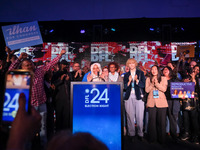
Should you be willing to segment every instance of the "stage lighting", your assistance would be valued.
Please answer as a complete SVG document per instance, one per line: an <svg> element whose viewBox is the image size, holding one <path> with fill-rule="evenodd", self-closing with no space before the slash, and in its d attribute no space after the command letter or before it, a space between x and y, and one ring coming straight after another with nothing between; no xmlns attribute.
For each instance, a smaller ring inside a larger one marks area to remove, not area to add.
<svg viewBox="0 0 200 150"><path fill-rule="evenodd" d="M113 32L117 30L115 28L111 28L111 32L112 30Z"/></svg>
<svg viewBox="0 0 200 150"><path fill-rule="evenodd" d="M79 31L81 32L79 33L84 34L85 32L85 30L83 29Z"/></svg>
<svg viewBox="0 0 200 150"><path fill-rule="evenodd" d="M154 31L156 29L152 28L149 28L150 31Z"/></svg>
<svg viewBox="0 0 200 150"><path fill-rule="evenodd" d="M49 31L51 33L55 31L52 29Z"/></svg>

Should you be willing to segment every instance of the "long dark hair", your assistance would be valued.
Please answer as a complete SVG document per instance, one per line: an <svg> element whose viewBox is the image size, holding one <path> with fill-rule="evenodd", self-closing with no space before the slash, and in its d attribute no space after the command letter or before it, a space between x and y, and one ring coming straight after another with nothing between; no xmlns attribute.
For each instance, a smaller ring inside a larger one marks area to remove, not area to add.
<svg viewBox="0 0 200 150"><path fill-rule="evenodd" d="M153 67L156 67L158 71L157 78L157 79L160 84L161 80L161 73L159 67L156 65L155 65L151 67L150 74L150 81L152 82L153 77L152 72L151 72Z"/></svg>
<svg viewBox="0 0 200 150"><path fill-rule="evenodd" d="M162 73L164 76L163 72L166 67L169 71L169 75L170 79L173 78L174 78L174 76L173 71L170 67L166 66L162 69Z"/></svg>

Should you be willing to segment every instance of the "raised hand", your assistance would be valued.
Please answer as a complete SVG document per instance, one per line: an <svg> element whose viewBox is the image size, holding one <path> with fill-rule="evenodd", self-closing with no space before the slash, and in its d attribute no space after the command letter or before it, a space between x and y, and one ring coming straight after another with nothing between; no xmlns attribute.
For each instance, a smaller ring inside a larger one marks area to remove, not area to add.
<svg viewBox="0 0 200 150"><path fill-rule="evenodd" d="M19 98L19 108L15 118L12 124L12 127L10 133L9 139L7 145L7 149L24 149L25 144L27 140L31 140L37 132L39 132L41 125L41 118L40 114L36 111L34 107L31 107L31 114L28 114L26 111L25 107L26 99L24 94L22 93Z"/></svg>
<svg viewBox="0 0 200 150"><path fill-rule="evenodd" d="M26 59L28 56L28 54L24 52L22 52L19 57L18 59L23 60L21 59Z"/></svg>
<svg viewBox="0 0 200 150"><path fill-rule="evenodd" d="M61 80L62 80L68 75L64 74L62 75L61 76Z"/></svg>
<svg viewBox="0 0 200 150"><path fill-rule="evenodd" d="M6 46L5 49L5 50L9 55L11 52L10 48Z"/></svg>
<svg viewBox="0 0 200 150"><path fill-rule="evenodd" d="M68 82L69 78L69 74L68 76L67 74L65 80L67 80Z"/></svg>
<svg viewBox="0 0 200 150"><path fill-rule="evenodd" d="M66 52L66 50L61 50L60 55L61 56L65 54Z"/></svg>
<svg viewBox="0 0 200 150"><path fill-rule="evenodd" d="M89 73L87 76L87 81L90 82L91 82L91 81L93 78L91 74Z"/></svg>

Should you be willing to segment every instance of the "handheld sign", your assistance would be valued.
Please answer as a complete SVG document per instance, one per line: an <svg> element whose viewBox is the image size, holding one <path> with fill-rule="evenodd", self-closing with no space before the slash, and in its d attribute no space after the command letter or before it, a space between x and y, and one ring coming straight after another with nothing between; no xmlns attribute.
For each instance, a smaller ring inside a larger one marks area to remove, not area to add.
<svg viewBox="0 0 200 150"><path fill-rule="evenodd" d="M171 98L194 98L195 87L195 83L193 82L171 82Z"/></svg>
<svg viewBox="0 0 200 150"><path fill-rule="evenodd" d="M2 29L5 41L7 46L12 50L13 50L25 47L30 46L41 44L43 44L43 42L40 31L39 26L37 21L32 22L18 24L5 26L2 26Z"/></svg>
<svg viewBox="0 0 200 150"><path fill-rule="evenodd" d="M122 145L122 106L122 83L117 82L113 83L109 83L103 82L104 83L94 82L71 82L71 119L72 129L73 133L78 132L89 132L99 140L106 144L110 150L121 150L123 146Z"/></svg>

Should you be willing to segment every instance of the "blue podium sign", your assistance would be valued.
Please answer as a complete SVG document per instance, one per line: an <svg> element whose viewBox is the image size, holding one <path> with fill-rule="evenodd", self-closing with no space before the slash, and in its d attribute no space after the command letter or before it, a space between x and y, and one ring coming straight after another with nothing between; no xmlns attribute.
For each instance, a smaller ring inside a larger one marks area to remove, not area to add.
<svg viewBox="0 0 200 150"><path fill-rule="evenodd" d="M26 97L26 105L25 107L27 112L28 108L28 104L29 94L29 89L6 89L5 93L5 97L4 104L2 120L4 121L11 122L13 121L15 117L19 106L18 101L20 93L24 93Z"/></svg>
<svg viewBox="0 0 200 150"><path fill-rule="evenodd" d="M25 23L10 25L6 26L2 26L2 29L5 41L7 46L12 50L34 45L43 44L43 42L40 31L39 26L37 21L32 22Z"/></svg>
<svg viewBox="0 0 200 150"><path fill-rule="evenodd" d="M88 132L107 145L110 150L121 150L122 148L122 91L122 83L114 82L116 83L105 83L107 82L100 83L72 82L71 85L71 117L72 129L73 133L78 132Z"/></svg>

